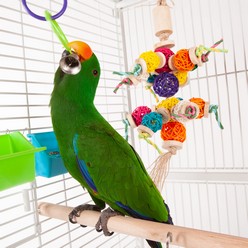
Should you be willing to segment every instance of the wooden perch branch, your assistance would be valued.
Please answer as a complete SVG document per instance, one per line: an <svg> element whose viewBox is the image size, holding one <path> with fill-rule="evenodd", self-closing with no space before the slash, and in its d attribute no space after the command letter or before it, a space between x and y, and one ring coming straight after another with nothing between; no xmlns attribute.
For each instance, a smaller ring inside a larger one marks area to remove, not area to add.
<svg viewBox="0 0 248 248"><path fill-rule="evenodd" d="M239 237L204 231L188 228L147 221L136 219L129 217L116 216L109 219L108 226L109 230L115 232L151 240L158 241L165 243L167 240L168 231L172 233L172 244L184 247L191 248L230 248L238 247L241 248L248 248L248 239ZM68 221L68 216L73 208L49 203L39 203L39 213L45 216L62 220ZM94 227L100 215L100 213L92 211L83 211L76 221L80 224Z"/></svg>

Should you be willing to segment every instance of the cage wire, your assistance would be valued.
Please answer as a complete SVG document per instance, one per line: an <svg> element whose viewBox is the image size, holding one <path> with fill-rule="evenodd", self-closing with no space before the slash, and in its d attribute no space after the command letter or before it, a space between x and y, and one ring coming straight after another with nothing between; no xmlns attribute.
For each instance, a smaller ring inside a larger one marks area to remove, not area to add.
<svg viewBox="0 0 248 248"><path fill-rule="evenodd" d="M171 159L170 171L162 193L171 210L171 214L176 225L240 236L248 238L248 155L246 151L248 144L248 116L246 112L248 90L247 57L248 32L245 27L247 16L248 2L244 0L232 1L209 0L207 4L204 0L177 0L171 10L174 33L170 36L175 40L174 51L200 44L208 45L222 37L224 41L224 46L229 50L228 54L211 54L208 62L202 67L190 73L190 84L179 91L177 95L183 98L201 97L219 105L219 113L225 129L221 131L212 117L187 124L187 139L182 150ZM112 93L116 85L120 81L120 77L111 73L115 71L125 71L132 66L136 58L144 51L153 50L153 46L157 41L154 32L151 12L157 1L84 1L71 0L65 13L58 21L69 40L81 39L89 43L97 55L101 64L102 72L95 102L97 107L103 115L121 135L125 136L125 127L122 121L124 114L133 110L137 106L142 105L153 106L154 100L142 85L120 88L117 94ZM53 77L63 49L47 23L35 20L26 13L20 2L2 0L0 8L1 29L0 34L1 49L0 56L0 130L1 134L19 130L25 135L29 133L52 131L49 104L50 96L53 86ZM92 228L82 228L78 226L41 216L37 213L37 202L44 201L71 206L91 202L90 197L68 173L52 178L37 177L34 182L16 187L0 192L0 247L12 248L17 247L64 247L68 248L85 247L147 247L146 243L142 240L115 233L110 239L98 233ZM157 151L146 143L138 139L136 130L129 129L129 137L147 167L157 158ZM55 13L61 8L61 1L55 0L42 3L29 1L30 7L39 14L43 14L44 9L48 9ZM161 138L156 134L153 141L160 145Z"/></svg>

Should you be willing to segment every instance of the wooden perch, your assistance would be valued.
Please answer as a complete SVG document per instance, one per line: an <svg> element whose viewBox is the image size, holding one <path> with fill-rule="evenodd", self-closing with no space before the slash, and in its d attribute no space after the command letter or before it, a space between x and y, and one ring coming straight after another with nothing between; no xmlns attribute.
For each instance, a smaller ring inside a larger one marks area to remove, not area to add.
<svg viewBox="0 0 248 248"><path fill-rule="evenodd" d="M243 248L248 248L248 239L239 237L204 231L195 229L175 226L132 218L130 217L116 216L109 219L108 226L110 231L152 240L164 243L167 241L167 235L170 231L172 235L172 242L171 244L189 248L228 248L232 248L236 247ZM73 208L65 206L42 202L38 207L40 214L45 216L62 220L68 221L68 216ZM94 227L100 215L100 213L92 211L83 211L76 221L80 224Z"/></svg>

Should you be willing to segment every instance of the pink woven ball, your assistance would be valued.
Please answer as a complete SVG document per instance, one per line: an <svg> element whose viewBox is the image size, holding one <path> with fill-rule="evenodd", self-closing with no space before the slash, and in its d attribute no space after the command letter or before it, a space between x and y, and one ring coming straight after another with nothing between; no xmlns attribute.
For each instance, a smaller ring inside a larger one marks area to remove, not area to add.
<svg viewBox="0 0 248 248"><path fill-rule="evenodd" d="M166 63L165 64L162 68L156 69L156 72L159 73L166 72L170 72L171 70L168 65L168 61L171 56L174 55L174 52L168 48L164 47L158 47L160 48L156 48L155 51L155 52L159 52L163 53L166 59Z"/></svg>
<svg viewBox="0 0 248 248"><path fill-rule="evenodd" d="M141 124L143 116L151 112L151 109L149 107L145 106L140 106L136 108L132 113L133 114L131 114L134 121L137 127L138 126Z"/></svg>

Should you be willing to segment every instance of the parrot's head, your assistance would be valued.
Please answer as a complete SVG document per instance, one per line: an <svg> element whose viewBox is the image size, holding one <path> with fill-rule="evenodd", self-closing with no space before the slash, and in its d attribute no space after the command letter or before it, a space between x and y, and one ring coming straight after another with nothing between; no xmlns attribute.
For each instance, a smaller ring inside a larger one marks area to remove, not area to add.
<svg viewBox="0 0 248 248"><path fill-rule="evenodd" d="M65 50L62 55L60 65L55 74L54 83L54 89L52 94L51 105L54 97L57 100L59 96L61 102L70 102L74 104L78 104L83 106L87 106L89 104L93 104L94 99L100 75L100 67L98 59L92 51L89 45L81 41L74 41L67 44L71 49L72 53L70 53Z"/></svg>

